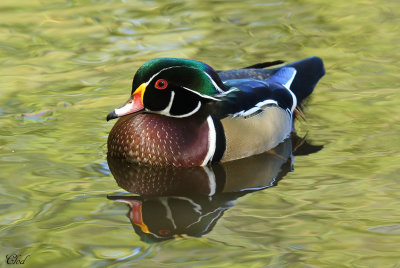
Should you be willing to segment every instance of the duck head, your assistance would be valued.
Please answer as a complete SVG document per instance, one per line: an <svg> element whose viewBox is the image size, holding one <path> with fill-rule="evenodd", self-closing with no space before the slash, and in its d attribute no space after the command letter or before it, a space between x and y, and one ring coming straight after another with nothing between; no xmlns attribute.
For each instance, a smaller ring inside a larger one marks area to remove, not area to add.
<svg viewBox="0 0 400 268"><path fill-rule="evenodd" d="M219 101L214 95L224 92L226 88L217 74L209 65L198 61L174 58L158 58L147 62L139 68L133 79L131 97L125 105L115 110L108 114L107 120L142 111L160 114L172 117L187 117L192 115L199 111L203 104L212 101Z"/></svg>

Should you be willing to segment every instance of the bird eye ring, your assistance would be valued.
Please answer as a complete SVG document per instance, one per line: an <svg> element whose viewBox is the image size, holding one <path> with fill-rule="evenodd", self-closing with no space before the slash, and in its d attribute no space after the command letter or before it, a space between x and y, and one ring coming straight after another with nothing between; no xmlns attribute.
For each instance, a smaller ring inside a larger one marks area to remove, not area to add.
<svg viewBox="0 0 400 268"><path fill-rule="evenodd" d="M155 84L155 88L161 90L165 89L166 87L167 89L168 83L167 81L163 79L160 79L156 81Z"/></svg>
<svg viewBox="0 0 400 268"><path fill-rule="evenodd" d="M164 230L162 229L158 231L159 235L164 236L170 235L171 233L171 231L167 229Z"/></svg>

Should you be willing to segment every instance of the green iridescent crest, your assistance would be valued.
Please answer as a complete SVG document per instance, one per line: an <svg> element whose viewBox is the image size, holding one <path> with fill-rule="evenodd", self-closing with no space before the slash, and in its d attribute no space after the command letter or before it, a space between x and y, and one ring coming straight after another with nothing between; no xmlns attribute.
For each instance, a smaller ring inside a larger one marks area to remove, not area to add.
<svg viewBox="0 0 400 268"><path fill-rule="evenodd" d="M140 67L134 77L132 87L133 91L143 83L147 82L156 74L161 72L167 76L166 78L170 78L174 80L177 85L184 86L198 92L198 93L210 96L219 93L219 89L224 89L225 87L216 72L208 65L202 62L192 60L176 58L156 58L158 59L153 59L147 62Z"/></svg>

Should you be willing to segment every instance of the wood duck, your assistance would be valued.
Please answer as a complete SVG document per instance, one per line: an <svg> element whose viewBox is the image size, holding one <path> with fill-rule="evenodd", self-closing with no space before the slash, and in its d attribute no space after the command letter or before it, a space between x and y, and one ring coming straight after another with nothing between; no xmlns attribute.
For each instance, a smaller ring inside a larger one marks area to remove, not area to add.
<svg viewBox="0 0 400 268"><path fill-rule="evenodd" d="M253 192L275 186L285 177L287 173L293 171L294 160L297 156L306 155L317 152L324 147L309 144L305 139L292 134L290 139L286 139L276 147L266 153L255 155L247 158L205 166L181 168L172 166L140 165L129 162L125 159L108 156L107 161L111 172L118 185L126 191L135 194L133 196L126 193L106 196L108 199L127 204L129 208L128 216L135 231L143 241L150 242L172 239L176 236L186 235L198 237L210 232L225 211L233 206L236 199Z"/></svg>
<svg viewBox="0 0 400 268"><path fill-rule="evenodd" d="M311 144L304 138L300 138L296 134L292 134L290 138L285 140L276 147L264 153L245 158L232 161L205 166L197 166L184 168L171 166L141 165L136 163L132 163L125 159L108 156L107 159L108 166L111 173L119 186L128 192L138 195L149 197L162 196L197 196L199 195L210 196L224 192L239 192L260 190L273 186L289 172L293 171L293 166L295 157L315 153L321 150L324 146Z"/></svg>
<svg viewBox="0 0 400 268"><path fill-rule="evenodd" d="M140 165L128 162L124 159L108 157L107 161L111 172L120 187L136 195L109 195L108 199L127 204L129 208L127 215L135 231L144 242L154 242L172 239L176 236L187 235L197 237L204 235L211 231L226 210L232 207L235 200L249 193L276 185L280 179L292 169L292 144L291 139L286 139L271 151L246 158L215 165L183 168L170 166Z"/></svg>
<svg viewBox="0 0 400 268"><path fill-rule="evenodd" d="M161 58L150 60L139 68L133 79L131 96L126 104L108 114L107 120L119 118L108 136L108 153L110 157L122 158L135 163L146 165L171 166L204 166L211 163L231 161L262 153L276 146L288 137L292 130L293 120L296 107L300 106L303 100L310 95L319 80L325 73L322 60L317 57L311 57L278 68L263 69L281 62L260 63L241 69L222 71L216 71L206 64L198 61L175 58Z"/></svg>

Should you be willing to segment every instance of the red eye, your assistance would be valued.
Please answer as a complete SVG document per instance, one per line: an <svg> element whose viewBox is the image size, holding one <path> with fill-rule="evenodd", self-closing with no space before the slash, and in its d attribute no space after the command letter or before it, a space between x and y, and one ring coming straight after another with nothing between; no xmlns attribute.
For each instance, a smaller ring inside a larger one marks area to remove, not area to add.
<svg viewBox="0 0 400 268"><path fill-rule="evenodd" d="M155 88L161 90L165 89L168 85L168 82L167 81L163 79L160 79L156 81L155 84Z"/></svg>
<svg viewBox="0 0 400 268"><path fill-rule="evenodd" d="M163 236L167 236L171 234L171 231L169 230L160 230L158 231L159 235Z"/></svg>

